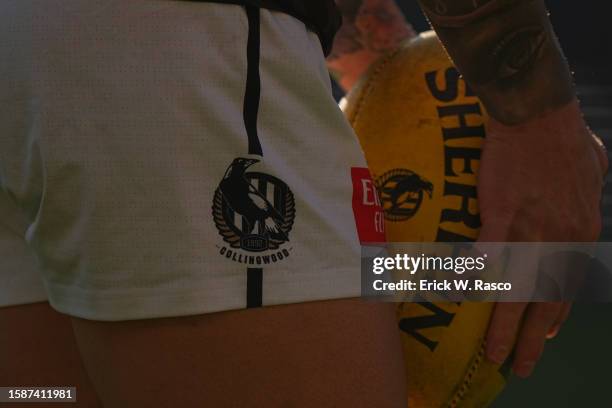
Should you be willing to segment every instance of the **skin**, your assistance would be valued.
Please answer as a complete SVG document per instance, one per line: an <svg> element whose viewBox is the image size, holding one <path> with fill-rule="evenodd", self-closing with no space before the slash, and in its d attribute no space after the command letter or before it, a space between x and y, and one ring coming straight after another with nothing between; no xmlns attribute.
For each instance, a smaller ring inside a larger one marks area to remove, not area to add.
<svg viewBox="0 0 612 408"><path fill-rule="evenodd" d="M406 399L405 378L399 334L395 326L395 310L393 305L346 299L233 311L188 317L120 322L96 322L74 318L73 324L83 360L105 406L116 408L127 407L194 407L198 406L223 407L309 407L332 406L404 408Z"/></svg>
<svg viewBox="0 0 612 408"><path fill-rule="evenodd" d="M404 368L399 355L401 348L398 332L395 328L394 307L349 299L235 311L198 316L110 323L72 318L54 311L47 302L0 308L0 384L19 386L73 386L77 388L77 403L53 404L58 407L192 407L206 405L218 407L307 407L318 406L403 407L406 399ZM39 407L40 403L2 404L6 407Z"/></svg>
<svg viewBox="0 0 612 408"><path fill-rule="evenodd" d="M100 408L101 406L95 391L82 363L72 329L70 318L55 311L46 302L19 306L0 308L0 385L5 386L73 386L77 388L77 403L54 403L52 407L63 408ZM26 408L30 407L39 408L45 404L37 403L26 403L6 404L2 403L2 407Z"/></svg>
<svg viewBox="0 0 612 408"><path fill-rule="evenodd" d="M597 239L601 229L600 201L603 178L608 168L607 155L601 143L586 127L576 99L571 75L548 18L544 2L540 0L421 0L421 5L456 66L486 107L491 117L481 160L478 192L482 226L479 242L589 242ZM487 357L498 364L507 359L514 346L513 370L519 377L529 376L542 353L546 339L554 337L569 314L570 305L566 303L501 303L496 305L487 337ZM339 5L346 14L342 40L335 44L329 67L340 74L341 83L347 91L356 81L351 74L368 70L365 66L351 67L352 62L365 65L370 59L357 57L364 53L374 58L376 53L366 46L370 31L386 33L387 44L399 44L398 39L406 36L406 24L400 15L386 19L396 24L384 28L370 27L359 29L358 18L364 10L376 6L382 10L399 13L392 1L338 0ZM357 36L348 41L344 36ZM383 24L381 19L374 24Z"/></svg>

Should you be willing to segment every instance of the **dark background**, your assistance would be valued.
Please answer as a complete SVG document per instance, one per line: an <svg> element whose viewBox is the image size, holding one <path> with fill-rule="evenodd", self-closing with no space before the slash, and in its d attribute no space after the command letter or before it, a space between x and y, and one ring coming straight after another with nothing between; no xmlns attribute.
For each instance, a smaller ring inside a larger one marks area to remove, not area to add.
<svg viewBox="0 0 612 408"><path fill-rule="evenodd" d="M571 316L556 339L549 341L543 357L531 378L524 380L512 378L506 389L494 404L493 408L538 407L612 407L612 303L602 304L578 304L574 306ZM612 149L612 35L612 21L608 12L609 2L599 0L571 1L547 1L555 30L575 75L578 93L586 119L594 132L600 136L608 147ZM430 29L415 0L396 0L399 5L418 32ZM612 182L605 189L605 196L602 203L605 219L601 241L612 241Z"/></svg>

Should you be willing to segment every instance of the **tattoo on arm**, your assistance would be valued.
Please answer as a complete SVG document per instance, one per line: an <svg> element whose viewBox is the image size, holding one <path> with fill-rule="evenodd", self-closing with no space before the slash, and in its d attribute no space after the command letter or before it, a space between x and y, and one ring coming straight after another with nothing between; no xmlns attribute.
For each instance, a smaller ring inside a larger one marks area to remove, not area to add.
<svg viewBox="0 0 612 408"><path fill-rule="evenodd" d="M327 59L329 67L344 88L348 89L371 64L383 55L392 50L396 49L401 42L416 35L410 24L406 20L394 0L335 0L343 16L343 24L336 36L331 54Z"/></svg>
<svg viewBox="0 0 612 408"><path fill-rule="evenodd" d="M519 124L570 102L575 96L571 74L552 29L543 0L420 0L423 8L456 65L482 100L492 117L506 124Z"/></svg>

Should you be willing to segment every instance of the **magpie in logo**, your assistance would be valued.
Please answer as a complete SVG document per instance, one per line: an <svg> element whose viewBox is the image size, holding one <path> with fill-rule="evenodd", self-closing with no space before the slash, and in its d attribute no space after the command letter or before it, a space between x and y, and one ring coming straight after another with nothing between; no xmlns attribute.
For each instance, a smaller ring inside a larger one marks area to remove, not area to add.
<svg viewBox="0 0 612 408"><path fill-rule="evenodd" d="M424 192L431 198L433 193L433 184L413 171L405 169L394 169L385 173L376 180L376 185L379 192L386 219L390 221L404 221L413 217L418 211L423 201Z"/></svg>
<svg viewBox="0 0 612 408"><path fill-rule="evenodd" d="M215 224L224 240L233 248L238 248L251 252L259 252L276 249L284 243L289 241L289 233L292 228L295 216L295 205L293 193L285 183L276 177L260 172L247 172L248 168L260 160L240 157L233 160L215 192L212 209Z"/></svg>

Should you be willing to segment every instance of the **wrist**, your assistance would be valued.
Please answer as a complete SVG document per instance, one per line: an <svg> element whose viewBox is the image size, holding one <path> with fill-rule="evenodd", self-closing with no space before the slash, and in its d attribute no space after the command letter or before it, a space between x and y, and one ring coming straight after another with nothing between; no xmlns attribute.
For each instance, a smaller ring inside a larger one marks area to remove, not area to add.
<svg viewBox="0 0 612 408"><path fill-rule="evenodd" d="M421 0L428 16L458 69L485 106L491 117L507 125L521 124L563 107L575 99L575 94L572 75L549 20L544 0L484 0L476 2L469 0Z"/></svg>
<svg viewBox="0 0 612 408"><path fill-rule="evenodd" d="M547 136L553 137L561 143L566 136L575 139L576 134L585 132L590 134L582 113L578 100L574 97L570 101L561 106L550 109L526 120L519 123L513 123L509 124L490 116L488 125L489 131L492 135L506 137L523 137L532 139Z"/></svg>

